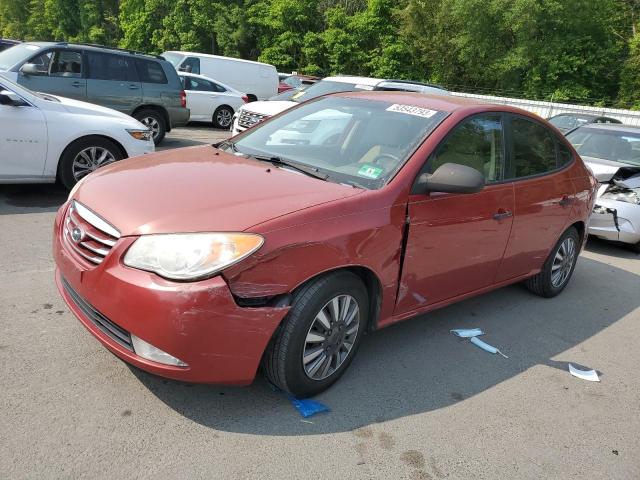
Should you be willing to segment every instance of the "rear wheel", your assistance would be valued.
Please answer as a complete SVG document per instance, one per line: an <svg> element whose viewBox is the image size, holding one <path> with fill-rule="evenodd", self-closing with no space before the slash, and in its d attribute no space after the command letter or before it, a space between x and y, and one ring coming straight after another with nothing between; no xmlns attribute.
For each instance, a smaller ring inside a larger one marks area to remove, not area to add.
<svg viewBox="0 0 640 480"><path fill-rule="evenodd" d="M107 138L94 136L95 137L86 137L78 140L69 145L62 154L58 168L58 178L66 188L71 189L74 185L88 174L99 168L115 162L125 157L119 146Z"/></svg>
<svg viewBox="0 0 640 480"><path fill-rule="evenodd" d="M562 236L553 249L545 262L541 271L536 275L528 279L525 284L529 290L538 295L549 298L556 296L566 287L574 271L579 251L580 236L574 227L570 227Z"/></svg>
<svg viewBox="0 0 640 480"><path fill-rule="evenodd" d="M163 140L166 134L166 124L163 115L156 110L148 109L143 109L133 114L133 117L149 128L152 132L154 144L157 145Z"/></svg>
<svg viewBox="0 0 640 480"><path fill-rule="evenodd" d="M234 112L230 107L226 106L219 106L215 111L213 115L212 120L214 127L222 129L229 129L232 123Z"/></svg>
<svg viewBox="0 0 640 480"><path fill-rule="evenodd" d="M267 348L263 360L263 367L268 379L279 388L299 397L311 396L325 390L340 378L352 361L363 336L368 314L368 295L365 286L357 276L349 272L344 271L330 274L313 281L304 287L296 294L290 311Z"/></svg>

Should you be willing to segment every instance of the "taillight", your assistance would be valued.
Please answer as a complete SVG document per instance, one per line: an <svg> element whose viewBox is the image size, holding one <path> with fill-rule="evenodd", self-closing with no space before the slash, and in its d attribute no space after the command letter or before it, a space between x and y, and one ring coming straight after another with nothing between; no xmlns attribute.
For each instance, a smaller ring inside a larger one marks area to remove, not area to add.
<svg viewBox="0 0 640 480"><path fill-rule="evenodd" d="M180 97L181 107L185 108L186 106L186 94L184 90L183 89L180 93Z"/></svg>
<svg viewBox="0 0 640 480"><path fill-rule="evenodd" d="M244 95L241 97L244 102L245 103L249 103L249 97L246 95Z"/></svg>

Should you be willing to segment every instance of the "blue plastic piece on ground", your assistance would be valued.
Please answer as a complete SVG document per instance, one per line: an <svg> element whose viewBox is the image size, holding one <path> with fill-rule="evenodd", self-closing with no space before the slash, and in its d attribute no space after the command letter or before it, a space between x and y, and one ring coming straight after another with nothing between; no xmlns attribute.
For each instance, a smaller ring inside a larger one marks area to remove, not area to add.
<svg viewBox="0 0 640 480"><path fill-rule="evenodd" d="M317 401L309 399L297 399L289 394L289 398L294 407L295 407L304 418L310 417L318 413L326 412L330 412L329 407Z"/></svg>

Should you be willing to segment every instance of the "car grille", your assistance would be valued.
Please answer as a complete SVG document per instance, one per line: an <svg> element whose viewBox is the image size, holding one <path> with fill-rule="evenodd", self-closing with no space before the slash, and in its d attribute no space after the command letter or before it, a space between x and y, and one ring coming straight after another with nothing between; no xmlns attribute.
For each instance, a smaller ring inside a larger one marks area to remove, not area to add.
<svg viewBox="0 0 640 480"><path fill-rule="evenodd" d="M133 352L134 350L132 344L130 333L117 325L111 321L99 312L78 294L63 277L62 283L65 290L71 298L73 302L92 323L100 330L114 341L125 348Z"/></svg>
<svg viewBox="0 0 640 480"><path fill-rule="evenodd" d="M95 265L100 264L120 237L120 232L93 212L76 201L73 200L67 211L62 234L66 248L80 257L91 265Z"/></svg>
<svg viewBox="0 0 640 480"><path fill-rule="evenodd" d="M261 114L245 110L241 110L241 112L238 120L238 124L241 128L246 129L251 127L263 121L269 117L269 115Z"/></svg>

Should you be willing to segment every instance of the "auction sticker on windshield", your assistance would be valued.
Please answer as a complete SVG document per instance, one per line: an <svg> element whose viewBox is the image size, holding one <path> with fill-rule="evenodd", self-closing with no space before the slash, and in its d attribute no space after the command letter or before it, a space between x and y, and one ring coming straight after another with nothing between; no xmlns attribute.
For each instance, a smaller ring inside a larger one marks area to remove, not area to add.
<svg viewBox="0 0 640 480"><path fill-rule="evenodd" d="M377 167L370 165L365 164L357 172L360 176L372 179L377 179L382 173L384 169Z"/></svg>
<svg viewBox="0 0 640 480"><path fill-rule="evenodd" d="M387 111L403 113L411 115L419 116L425 118L430 118L437 113L437 111L418 107L409 105L398 104L394 104L386 109Z"/></svg>

